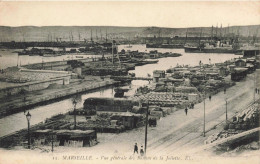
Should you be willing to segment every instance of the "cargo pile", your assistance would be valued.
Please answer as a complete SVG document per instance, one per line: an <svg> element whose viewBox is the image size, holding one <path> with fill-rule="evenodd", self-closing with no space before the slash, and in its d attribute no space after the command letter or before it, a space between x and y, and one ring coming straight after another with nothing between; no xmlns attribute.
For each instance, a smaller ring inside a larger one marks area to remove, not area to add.
<svg viewBox="0 0 260 164"><path fill-rule="evenodd" d="M233 121L225 126L224 129L225 130L231 129L240 130L248 130L256 127L259 126L259 104L257 103L255 103L233 117Z"/></svg>
<svg viewBox="0 0 260 164"><path fill-rule="evenodd" d="M224 127L224 130L219 133L209 136L207 140L205 142L206 144L215 142L217 140L229 137L254 128L259 127L259 103L256 103L251 105L242 111L238 113L233 117L231 122L227 123Z"/></svg>
<svg viewBox="0 0 260 164"><path fill-rule="evenodd" d="M182 93L178 93L156 92L151 92L149 93L144 95L138 96L139 99L141 99L146 102L149 101L149 104L154 105L162 106L167 107L174 107L174 106L186 103L188 103L188 98ZM136 100L137 98L137 97L135 98Z"/></svg>

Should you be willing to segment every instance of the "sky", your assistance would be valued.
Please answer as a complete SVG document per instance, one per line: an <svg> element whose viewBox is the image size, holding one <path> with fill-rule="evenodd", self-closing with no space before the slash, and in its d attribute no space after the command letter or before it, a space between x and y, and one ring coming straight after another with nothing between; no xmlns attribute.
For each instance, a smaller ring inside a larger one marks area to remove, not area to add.
<svg viewBox="0 0 260 164"><path fill-rule="evenodd" d="M66 26L128 26L141 27L145 26L170 27L174 28L187 27L208 27L214 25L214 26L223 24L223 27L238 25L260 25L260 1L245 1L241 2L235 1L226 2L220 1L208 2L204 1L198 2L188 1L184 2L176 1L168 1L162 2L156 1L148 2L146 1L142 2L138 1L130 2L117 2L113 1L109 2L104 1L96 2L91 1L87 2L86 1L70 2L72 1L55 2L51 1L37 2L28 1L24 2L20 2L0 1L0 26L55 26L59 25Z"/></svg>

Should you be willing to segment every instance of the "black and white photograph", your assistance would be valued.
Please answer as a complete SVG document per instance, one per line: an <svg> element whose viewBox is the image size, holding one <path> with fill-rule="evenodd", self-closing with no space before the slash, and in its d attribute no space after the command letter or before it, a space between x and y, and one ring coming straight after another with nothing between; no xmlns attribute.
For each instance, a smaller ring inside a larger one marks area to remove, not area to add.
<svg viewBox="0 0 260 164"><path fill-rule="evenodd" d="M97 1L93 0L71 1L4 1L0 2L0 163L13 164L41 164L52 163L56 164L79 163L198 163L259 164L260 100L260 1L145 1Z"/></svg>

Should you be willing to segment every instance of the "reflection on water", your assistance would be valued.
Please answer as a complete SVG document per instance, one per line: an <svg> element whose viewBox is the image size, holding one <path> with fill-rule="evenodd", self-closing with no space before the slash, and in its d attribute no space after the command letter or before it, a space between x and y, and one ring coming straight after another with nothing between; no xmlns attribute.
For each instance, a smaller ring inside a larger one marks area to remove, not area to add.
<svg viewBox="0 0 260 164"><path fill-rule="evenodd" d="M158 49L159 52L173 52L183 54L179 57L175 57L161 58L158 63L141 66L136 67L132 72L136 74L136 76L147 76L148 73L152 75L153 70L165 70L171 67L175 67L177 64L182 65L188 65L193 66L198 65L200 61L207 64L209 63L209 59L211 59L211 63L215 63L222 62L232 59L239 56L232 54L217 54L189 53L185 53L183 49ZM57 102L53 103L43 106L36 107L32 110L29 111L32 115L31 121L31 125L44 121L45 119L57 114L61 113L65 113L72 109L73 107L71 98ZM1 132L0 137L5 135L16 131L20 129L27 128L27 124L25 116L23 112L22 112L0 119L0 126ZM113 97L113 88L107 88L96 91L90 93L82 94L80 99L83 100L77 104L77 108L83 107L84 100L90 97ZM17 54L9 54L12 52L8 50L9 51L0 51L4 53L1 58L0 63L1 67L6 66L15 66L17 63ZM140 86L148 85L148 81L134 80L131 84L131 89L124 95L130 96L134 94L136 89ZM42 57L36 56L23 56L19 57L22 64L29 64L25 62L36 63L42 61ZM150 48L146 50L145 45L133 45L132 48L127 48L123 45L121 45L117 48L121 51L121 49L130 50L138 50L142 52L148 52L156 49ZM66 59L68 55L63 56L46 58L46 62L49 61L54 61ZM1 60L4 59L5 63ZM2 65L3 62L5 65Z"/></svg>

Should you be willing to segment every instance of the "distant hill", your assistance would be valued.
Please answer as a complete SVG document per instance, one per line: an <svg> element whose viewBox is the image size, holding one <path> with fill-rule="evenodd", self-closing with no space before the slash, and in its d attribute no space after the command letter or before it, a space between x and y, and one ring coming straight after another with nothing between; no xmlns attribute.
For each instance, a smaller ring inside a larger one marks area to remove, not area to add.
<svg viewBox="0 0 260 164"><path fill-rule="evenodd" d="M159 36L164 37L185 36L188 30L188 36L199 36L202 28L202 36L210 36L211 32L211 27L207 27L183 28L174 28L152 27L130 27L108 26L44 26L40 27L34 26L26 26L16 27L0 26L0 41L50 41L54 41L58 38L64 41L74 40L75 41L87 39L88 41L91 37L91 30L92 32L92 38L95 40L101 38L101 34L103 39L106 37L106 30L107 32L107 37L110 38L112 37L116 39L118 38L131 39L134 37L148 37ZM245 37L252 36L257 34L257 37L260 37L260 30L258 33L258 29L260 29L260 25L251 25L249 26L234 26L222 28L222 34L229 33L239 33L239 35ZM220 29L219 27L217 33L220 34ZM214 35L216 32L215 27L214 29Z"/></svg>

